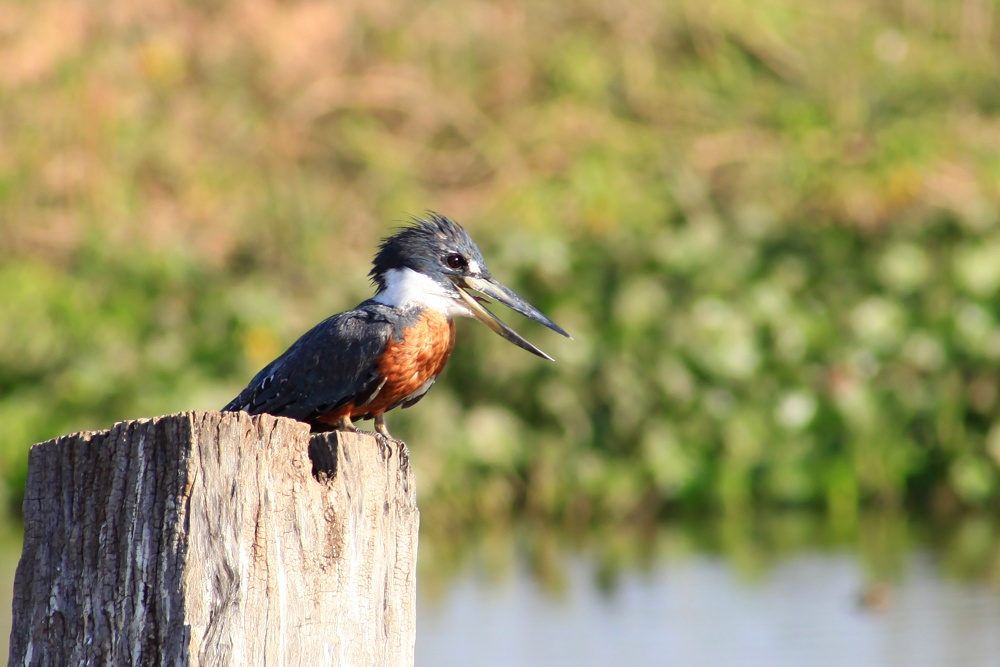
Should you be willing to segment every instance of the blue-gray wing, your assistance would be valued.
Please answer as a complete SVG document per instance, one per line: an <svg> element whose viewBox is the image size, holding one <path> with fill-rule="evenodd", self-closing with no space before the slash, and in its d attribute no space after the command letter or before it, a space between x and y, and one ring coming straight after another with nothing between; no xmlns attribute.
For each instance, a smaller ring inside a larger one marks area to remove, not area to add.
<svg viewBox="0 0 1000 667"><path fill-rule="evenodd" d="M359 406L371 400L385 382L378 374L377 362L394 332L392 321L386 317L384 307L367 302L357 308L328 318L303 335L283 354L259 372L236 398L224 407L222 411L244 411L254 414L268 414L288 417L315 424L314 419L351 402Z"/></svg>

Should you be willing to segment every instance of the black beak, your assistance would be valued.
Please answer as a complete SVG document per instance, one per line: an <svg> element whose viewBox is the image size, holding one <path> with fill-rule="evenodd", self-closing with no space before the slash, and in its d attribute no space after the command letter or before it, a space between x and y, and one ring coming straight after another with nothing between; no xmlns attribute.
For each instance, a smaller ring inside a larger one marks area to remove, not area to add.
<svg viewBox="0 0 1000 667"><path fill-rule="evenodd" d="M457 276L452 279L462 299L476 318L485 324L492 330L508 341L549 361L554 359L522 337L480 304L466 289L472 289L496 301L568 338L569 334L533 306L506 287L491 277L484 278L480 277Z"/></svg>

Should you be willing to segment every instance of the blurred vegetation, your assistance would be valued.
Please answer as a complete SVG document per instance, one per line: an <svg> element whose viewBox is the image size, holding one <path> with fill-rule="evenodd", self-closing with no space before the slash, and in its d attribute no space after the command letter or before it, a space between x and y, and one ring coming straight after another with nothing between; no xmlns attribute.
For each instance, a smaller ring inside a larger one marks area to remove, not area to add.
<svg viewBox="0 0 1000 667"><path fill-rule="evenodd" d="M499 589L520 570L528 571L540 587L555 598L572 596L569 563L585 563L596 588L612 597L623 579L634 573L649 573L694 560L725 562L741 582L759 582L771 576L775 568L797 557L833 554L857 558L861 576L855 598L858 607L880 612L893 605L893 589L916 575L911 569L916 557L927 557L941 578L1000 591L1000 573L996 558L1000 544L1000 525L993 514L975 513L945 521L911 518L896 510L862 512L855 527L845 531L809 512L778 510L738 517L724 515L707 521L686 517L651 525L603 525L580 532L554 530L550 524L529 521L503 525L482 522L469 530L455 532L427 523L420 529L430 537L421 541L420 577L421 595L431 600L443 599L452 588L454 579L470 571Z"/></svg>
<svg viewBox="0 0 1000 667"><path fill-rule="evenodd" d="M986 0L709 1L537 3L246 1L93 3L43 0L0 5L0 481L11 503L23 487L27 445L64 433L184 409L217 409L311 324L368 296L365 274L377 240L410 214L433 208L461 220L479 241L495 274L575 334L571 342L503 315L559 361L546 365L469 322L440 385L414 410L389 415L392 430L410 441L424 503L457 522L524 512L583 525L595 519L653 518L678 509L742 514L755 505L820 507L842 526L854 525L860 507L913 505L945 512L998 505L1000 324L1000 33L996 3Z"/></svg>

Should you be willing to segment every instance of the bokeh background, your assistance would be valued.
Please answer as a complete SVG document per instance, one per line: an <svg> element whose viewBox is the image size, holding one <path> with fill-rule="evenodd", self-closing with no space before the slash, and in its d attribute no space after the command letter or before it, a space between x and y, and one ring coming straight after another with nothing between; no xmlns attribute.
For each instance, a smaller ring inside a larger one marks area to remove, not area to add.
<svg viewBox="0 0 1000 667"><path fill-rule="evenodd" d="M460 345L439 384L416 409L390 414L391 429L411 443L427 535L454 535L453 528L531 520L583 532L607 525L643 525L674 516L722 517L726 527L761 512L806 512L840 540L875 534L880 548L913 525L947 525L997 510L1000 498L1000 15L993 0L759 0L525 2L252 0L88 2L35 0L0 4L0 487L8 513L18 513L29 444L69 432L188 409L217 409L310 325L369 296L366 272L377 241L412 215L431 208L460 220L479 242L495 274L575 335L570 342L507 312L504 318L558 360L552 365L516 349L470 321L459 323ZM996 523L979 519L959 559L1000 586ZM872 511L893 517L895 529L865 531Z"/></svg>

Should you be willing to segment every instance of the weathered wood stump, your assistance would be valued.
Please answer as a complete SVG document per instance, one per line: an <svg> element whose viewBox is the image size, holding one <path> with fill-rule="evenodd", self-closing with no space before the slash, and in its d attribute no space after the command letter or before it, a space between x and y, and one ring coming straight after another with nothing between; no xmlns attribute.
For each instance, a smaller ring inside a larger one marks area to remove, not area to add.
<svg viewBox="0 0 1000 667"><path fill-rule="evenodd" d="M396 447L384 447L369 433L335 433L310 436L308 426L291 420L240 413L188 412L154 419L119 423L110 430L69 435L34 446L30 454L24 511L25 541L15 580L10 665L345 665L412 666L415 637L415 585L418 521L413 473Z"/></svg>

